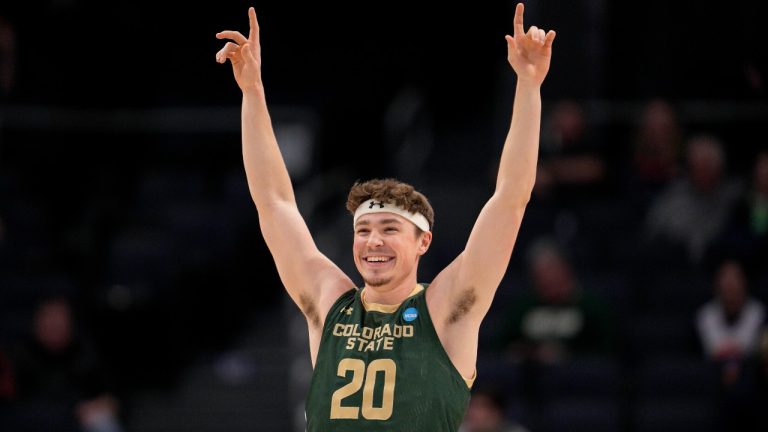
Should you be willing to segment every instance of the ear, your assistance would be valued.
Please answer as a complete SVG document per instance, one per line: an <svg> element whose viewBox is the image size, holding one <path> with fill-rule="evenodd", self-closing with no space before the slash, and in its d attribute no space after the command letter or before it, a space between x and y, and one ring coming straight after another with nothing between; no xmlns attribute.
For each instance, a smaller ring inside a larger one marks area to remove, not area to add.
<svg viewBox="0 0 768 432"><path fill-rule="evenodd" d="M418 253L420 256L425 254L429 248L431 244L432 238L432 232L428 231L424 231L420 236L419 240L419 244Z"/></svg>

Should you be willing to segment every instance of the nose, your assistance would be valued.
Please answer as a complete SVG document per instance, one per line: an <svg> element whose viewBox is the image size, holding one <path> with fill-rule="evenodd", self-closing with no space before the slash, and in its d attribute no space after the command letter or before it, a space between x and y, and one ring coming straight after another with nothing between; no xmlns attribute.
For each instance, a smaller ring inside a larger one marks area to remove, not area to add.
<svg viewBox="0 0 768 432"><path fill-rule="evenodd" d="M367 243L368 246L377 247L383 245L383 241L381 237L376 231L372 231L369 235Z"/></svg>

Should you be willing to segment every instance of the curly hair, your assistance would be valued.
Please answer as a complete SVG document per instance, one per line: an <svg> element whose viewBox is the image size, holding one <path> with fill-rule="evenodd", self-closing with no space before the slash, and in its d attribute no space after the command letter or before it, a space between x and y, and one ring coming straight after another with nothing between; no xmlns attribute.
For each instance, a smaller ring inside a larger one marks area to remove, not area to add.
<svg viewBox="0 0 768 432"><path fill-rule="evenodd" d="M411 185L392 178L385 179L374 179L363 182L356 182L350 190L346 206L347 210L353 215L359 206L365 201L372 199L391 203L403 208L409 212L422 214L427 220L431 230L434 226L434 210L426 197Z"/></svg>

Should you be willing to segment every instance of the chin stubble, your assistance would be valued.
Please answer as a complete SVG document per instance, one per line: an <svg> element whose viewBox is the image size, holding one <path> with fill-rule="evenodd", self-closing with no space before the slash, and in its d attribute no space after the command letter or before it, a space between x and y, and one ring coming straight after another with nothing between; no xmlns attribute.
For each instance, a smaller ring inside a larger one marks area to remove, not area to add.
<svg viewBox="0 0 768 432"><path fill-rule="evenodd" d="M368 286L375 287L379 287L385 285L390 282L393 278L384 279L386 278L379 278L377 279L364 279L364 281Z"/></svg>

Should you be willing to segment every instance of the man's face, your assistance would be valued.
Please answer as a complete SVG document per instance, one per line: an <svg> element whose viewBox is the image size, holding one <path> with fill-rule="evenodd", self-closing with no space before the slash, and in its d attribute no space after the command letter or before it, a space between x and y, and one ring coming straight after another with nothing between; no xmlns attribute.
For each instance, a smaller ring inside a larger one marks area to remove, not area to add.
<svg viewBox="0 0 768 432"><path fill-rule="evenodd" d="M746 301L747 281L741 266L735 262L729 261L721 266L716 277L716 285L720 299L724 306L728 315L739 315Z"/></svg>
<svg viewBox="0 0 768 432"><path fill-rule="evenodd" d="M72 328L70 307L66 302L58 300L46 302L40 306L35 315L34 328L35 335L39 343L49 351L56 352L66 349L70 344L72 337Z"/></svg>
<svg viewBox="0 0 768 432"><path fill-rule="evenodd" d="M707 141L700 141L692 144L688 151L688 158L687 162L690 181L699 191L708 193L714 190L720 183L723 172L722 171L722 157L714 146Z"/></svg>
<svg viewBox="0 0 768 432"><path fill-rule="evenodd" d="M432 235L427 232L417 236L415 226L408 220L398 215L391 213L373 213L362 216L355 225L353 252L356 266L367 286L378 287L394 283L393 287L406 278L416 270L418 258L426 252Z"/></svg>
<svg viewBox="0 0 768 432"><path fill-rule="evenodd" d="M553 303L557 304L569 302L573 294L574 282L572 275L565 261L560 257L555 254L550 253L546 253L536 259L532 268L532 274L535 286L541 298L549 303Z"/></svg>
<svg viewBox="0 0 768 432"><path fill-rule="evenodd" d="M468 409L464 419L464 426L471 432L488 432L500 430L503 420L503 415L499 406L487 395L481 393L473 395L470 401Z"/></svg>

